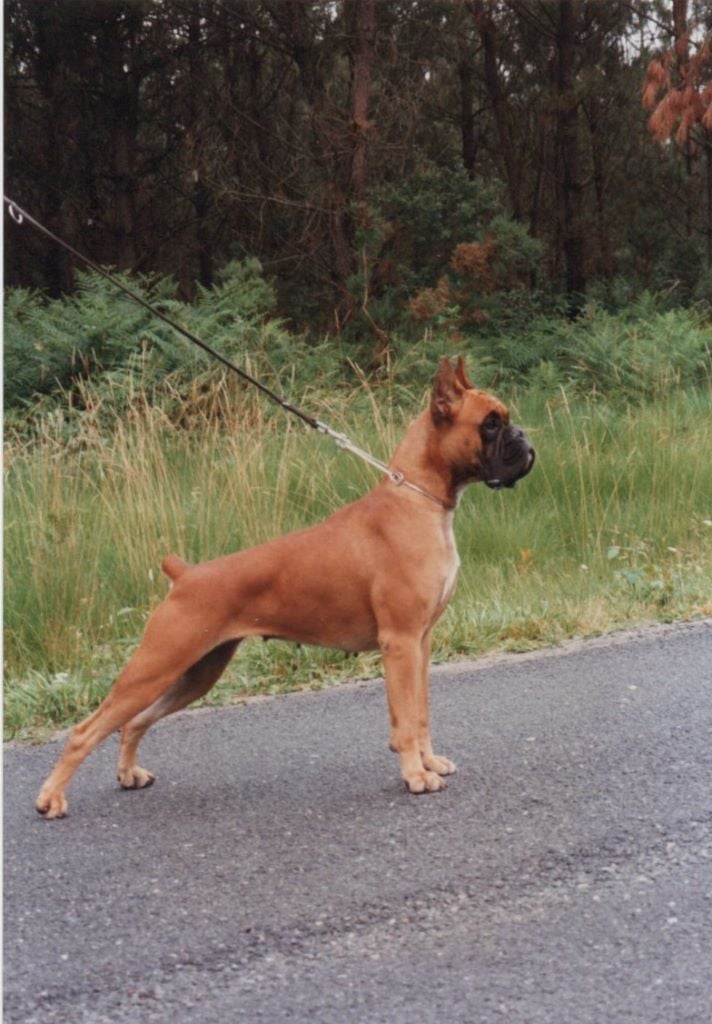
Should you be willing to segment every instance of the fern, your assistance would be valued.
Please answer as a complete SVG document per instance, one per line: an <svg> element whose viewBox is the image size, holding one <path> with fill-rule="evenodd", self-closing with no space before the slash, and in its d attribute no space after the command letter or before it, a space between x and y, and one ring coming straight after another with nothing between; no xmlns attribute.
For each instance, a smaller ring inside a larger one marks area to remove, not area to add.
<svg viewBox="0 0 712 1024"><path fill-rule="evenodd" d="M189 378L209 366L207 356L144 308L118 292L111 282L91 272L78 275L76 292L57 300L48 300L39 293L21 289L9 290L5 308L5 391L7 407L26 405L42 395L62 395L89 376L98 381L104 375L129 370L140 356L145 374L158 379L181 371ZM263 323L277 302L272 288L262 277L258 261L233 262L225 267L215 288L201 291L197 303L190 305L174 299L175 283L168 278L118 276L134 291L230 356L263 346L265 334L279 333L279 325Z"/></svg>
<svg viewBox="0 0 712 1024"><path fill-rule="evenodd" d="M390 395L404 405L419 401L441 354L467 353L479 386L504 388L531 383L539 392L550 393L562 384L586 393L634 401L660 395L674 386L695 386L712 380L711 346L707 307L669 309L667 297L646 293L617 314L592 301L583 317L573 323L557 310L556 297L517 288L484 297L493 302L490 320L476 328L457 330L446 324L425 331L415 345L407 335L392 334L386 362L373 369L366 349L363 357L374 384L391 388ZM31 419L59 409L71 434L82 420L107 428L136 403L154 402L181 423L212 408L225 387L225 369L149 312L127 298L97 274L81 274L74 294L55 301L27 289L9 289L5 305L5 397L11 423L32 432ZM212 289L201 289L193 305L175 299L175 283L166 277L126 278L132 289L280 392L294 399L327 392L344 396L360 376L358 346L331 338L318 344L287 330L285 324L272 316L276 303L273 287L265 281L257 260L229 263ZM242 386L229 384L236 394Z"/></svg>

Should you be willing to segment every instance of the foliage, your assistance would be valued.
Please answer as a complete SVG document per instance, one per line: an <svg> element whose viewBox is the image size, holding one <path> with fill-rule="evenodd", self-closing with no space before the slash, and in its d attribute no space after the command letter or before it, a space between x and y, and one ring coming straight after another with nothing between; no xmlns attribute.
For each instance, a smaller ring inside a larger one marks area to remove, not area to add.
<svg viewBox="0 0 712 1024"><path fill-rule="evenodd" d="M143 308L118 292L112 284L98 274L87 272L80 274L75 292L56 300L48 300L38 292L9 288L5 308L5 397L8 407L27 405L41 395L62 395L73 390L76 401L81 404L80 382L88 378L111 380L140 362L145 382L158 383L164 376L179 371L190 377L204 370L207 358L194 346ZM139 295L188 327L201 332L227 355L249 352L249 348L279 336L279 325L263 323L275 305L275 295L256 259L227 264L213 289L201 289L195 305L175 301L174 284L170 279L125 277L124 282Z"/></svg>
<svg viewBox="0 0 712 1024"><path fill-rule="evenodd" d="M387 361L372 374L373 379L416 395L427 386L441 352L468 351L484 381L493 386L534 385L551 394L561 386L613 400L636 401L666 393L673 386L697 386L710 380L712 372L709 320L705 303L685 309L672 306L670 293L644 294L620 311L615 302L591 301L580 319L572 323L551 296L522 289L467 291L466 280L473 281L473 254L484 246L459 246L460 263L445 288L450 304L430 317L431 324L415 342L412 324L391 335ZM58 414L69 436L82 431L82 421L97 420L108 426L131 407L151 401L176 423L186 425L211 414L223 393L224 369L141 307L118 295L105 279L85 273L75 293L53 301L23 289L8 289L5 313L5 398L9 428L35 434L44 416ZM290 333L278 319L270 319L276 296L256 260L229 264L213 289L201 289L194 304L173 299L170 279L132 279L130 284L185 326L287 396L349 391L363 376L357 348L331 339L316 343ZM512 261L485 259L485 272L508 285L509 266L517 267L516 256ZM226 388L234 401L246 394L242 384L232 379ZM369 346L360 350L367 373L370 365ZM515 227L525 252L530 241ZM493 221L491 239L499 238L497 222ZM482 317L473 316L480 303Z"/></svg>
<svg viewBox="0 0 712 1024"><path fill-rule="evenodd" d="M278 304L257 295L259 310L268 308L300 332L343 334L352 358L385 361L393 333L402 333L408 300L438 308L431 322L456 329L505 316L511 303L531 312L566 293L570 309L580 312L582 293L596 294L624 280L631 300L643 291L677 286L681 303L710 295L703 278L712 263L712 177L705 171L710 158L709 12L704 0L557 3L523 0L448 2L345 0L228 0L168 0L68 3L64 0L8 0L5 39L8 191L55 232L106 264L172 278L183 301L213 297L222 266L256 256L265 269ZM8 220L7 278L12 285L41 288L56 297L76 287L70 260L58 249ZM19 393L74 379L50 330L25 367L11 357L12 388ZM459 246L486 246L489 233L497 245L482 280L460 279L451 261ZM78 349L105 367L122 361L120 329ZM657 108L658 134L678 133L683 145L659 144L650 136L640 99L648 67L646 102ZM65 308L67 333L82 333Z"/></svg>
<svg viewBox="0 0 712 1024"><path fill-rule="evenodd" d="M457 242L481 238L485 226L502 211L495 188L478 180L471 180L463 170L431 167L402 182L385 187L375 200L377 206L382 209L391 226L390 250L395 263L406 275L402 283L408 293L432 283L447 265Z"/></svg>
<svg viewBox="0 0 712 1024"><path fill-rule="evenodd" d="M677 36L674 46L650 62L646 73L642 99L644 107L652 112L648 122L649 130L659 142L666 142L673 136L680 147L712 135L712 31L707 31L694 53L690 54L690 39L693 29L684 21L675 27Z"/></svg>
<svg viewBox="0 0 712 1024"><path fill-rule="evenodd" d="M449 259L447 272L440 277L435 288L425 288L410 299L409 309L417 321L444 324L459 331L482 325L510 314L519 297L530 306L533 297L525 288L543 251L541 243L529 235L521 224L500 214L490 220L484 231L477 232L478 239L458 242Z"/></svg>
<svg viewBox="0 0 712 1024"><path fill-rule="evenodd" d="M565 384L584 394L599 395L609 400L634 402L665 394L673 388L701 385L712 381L712 343L706 311L691 309L656 311L654 297L648 294L623 313L611 313L593 304L589 305L584 315L573 323L565 317L539 317L516 336L501 335L488 339L488 354L497 368L499 381L539 383L549 392Z"/></svg>
<svg viewBox="0 0 712 1024"><path fill-rule="evenodd" d="M659 314L648 320L636 317L634 309L629 319L593 310L581 326L581 337L571 338L578 325L570 328L568 341L575 342L568 348L572 380L587 390L632 401L663 396L672 390L712 380L712 337L707 319L694 310L674 310Z"/></svg>

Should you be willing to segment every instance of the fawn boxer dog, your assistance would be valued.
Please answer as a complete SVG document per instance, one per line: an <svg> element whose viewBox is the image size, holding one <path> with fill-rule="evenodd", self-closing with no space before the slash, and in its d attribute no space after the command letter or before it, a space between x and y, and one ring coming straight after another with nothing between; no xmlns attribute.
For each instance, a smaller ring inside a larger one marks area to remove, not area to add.
<svg viewBox="0 0 712 1024"><path fill-rule="evenodd" d="M411 793L435 792L445 787L444 777L456 771L452 761L433 752L429 730L428 675L432 630L453 594L459 563L453 531L453 515L463 488L478 480L492 488L511 487L532 469L536 453L520 428L510 425L507 409L498 399L472 387L460 356L456 365L441 359L428 408L409 426L388 467L401 473L410 486L399 486L388 476L362 498L336 511L324 522L234 554L191 566L173 554L161 566L171 581L171 591L150 617L141 643L98 710L72 730L62 756L41 789L35 807L47 819L61 818L67 814L66 788L75 770L93 749L112 732L121 728L118 779L125 790L148 787L155 778L136 761L138 744L150 725L206 693L218 679L241 641L249 637L277 638L357 652L379 648L383 658L391 726L391 749L399 755L401 775Z"/></svg>

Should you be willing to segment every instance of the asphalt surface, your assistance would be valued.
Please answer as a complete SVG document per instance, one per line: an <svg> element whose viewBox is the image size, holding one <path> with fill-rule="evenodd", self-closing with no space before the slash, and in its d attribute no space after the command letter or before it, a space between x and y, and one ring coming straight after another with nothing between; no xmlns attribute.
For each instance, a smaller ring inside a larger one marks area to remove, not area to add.
<svg viewBox="0 0 712 1024"><path fill-rule="evenodd" d="M357 1022L557 1024L709 1024L712 999L712 620L573 645L535 656L509 656L435 670L432 686L435 745L459 764L445 793L413 797L404 791L387 744L387 715L382 683L377 681L178 715L157 725L144 742L141 762L159 776L151 790L120 793L114 781L115 739L87 760L70 788L70 818L44 823L33 810L34 795L62 744L5 748L5 1021L50 1024Z"/></svg>

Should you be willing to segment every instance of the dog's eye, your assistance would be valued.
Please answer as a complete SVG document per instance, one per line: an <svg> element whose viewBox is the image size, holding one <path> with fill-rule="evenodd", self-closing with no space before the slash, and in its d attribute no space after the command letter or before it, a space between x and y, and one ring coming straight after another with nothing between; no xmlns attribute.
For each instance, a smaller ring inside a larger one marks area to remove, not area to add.
<svg viewBox="0 0 712 1024"><path fill-rule="evenodd" d="M501 425L501 418L498 413L492 412L487 417L482 424L482 428L486 436L491 437L497 433Z"/></svg>

